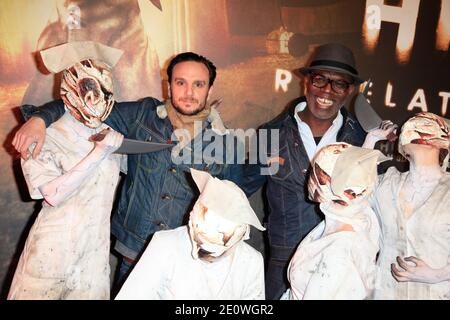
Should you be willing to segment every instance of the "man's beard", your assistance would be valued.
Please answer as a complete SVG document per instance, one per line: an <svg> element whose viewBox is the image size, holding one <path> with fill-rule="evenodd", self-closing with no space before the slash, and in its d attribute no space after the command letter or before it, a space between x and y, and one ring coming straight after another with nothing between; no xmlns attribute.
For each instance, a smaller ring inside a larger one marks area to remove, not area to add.
<svg viewBox="0 0 450 320"><path fill-rule="evenodd" d="M186 116L192 116L196 115L204 110L206 106L206 99L201 103L199 103L199 100L192 98L193 99L187 98L182 98L178 99L183 101L181 102L188 102L192 104L198 104L198 106L195 110L185 111L180 108L177 102L172 98L171 101L173 106L177 111L179 113Z"/></svg>

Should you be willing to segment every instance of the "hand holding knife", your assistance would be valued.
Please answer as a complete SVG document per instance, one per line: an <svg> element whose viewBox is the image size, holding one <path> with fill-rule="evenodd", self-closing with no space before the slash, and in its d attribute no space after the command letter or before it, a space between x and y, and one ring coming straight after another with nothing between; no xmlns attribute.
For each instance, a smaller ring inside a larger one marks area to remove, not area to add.
<svg viewBox="0 0 450 320"><path fill-rule="evenodd" d="M396 130L398 126L389 120L382 120L380 116L376 112L366 98L371 82L369 78L362 92L357 95L355 101L355 114L363 129L368 133L384 135L383 138L389 140L391 143L397 139ZM386 130L388 130L387 136L386 134ZM375 133L375 130L380 131Z"/></svg>
<svg viewBox="0 0 450 320"><path fill-rule="evenodd" d="M134 154L154 152L175 146L173 144L165 143L158 143L146 141L124 138L121 146L113 153L126 154ZM103 130L98 133L91 136L88 140L94 142L103 140L109 128Z"/></svg>

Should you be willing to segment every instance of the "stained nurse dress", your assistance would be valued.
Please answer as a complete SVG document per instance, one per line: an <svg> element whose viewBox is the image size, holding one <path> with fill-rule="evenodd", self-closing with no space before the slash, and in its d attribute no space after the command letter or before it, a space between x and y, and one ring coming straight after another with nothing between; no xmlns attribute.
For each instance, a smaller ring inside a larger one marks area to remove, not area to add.
<svg viewBox="0 0 450 320"><path fill-rule="evenodd" d="M403 215L398 203L400 189L407 179L408 172L402 173L394 168L390 168L381 178L379 185L374 194L373 205L376 212L380 216L383 241L378 260L379 268L374 299L450 299L450 281L445 281L435 284L411 282L397 282L391 274L391 264L396 262L396 257L414 256L422 260L432 268L442 268L450 263L450 173L444 173L428 199L414 212L407 219Z"/></svg>
<svg viewBox="0 0 450 320"><path fill-rule="evenodd" d="M109 277L110 217L115 190L119 177L120 159L118 155L111 154L102 162L71 196L58 206L53 207L43 202L43 207L31 229L17 267L9 294L8 299L109 299L110 291ZM88 137L103 128L89 129L66 113L63 117L47 129L46 141L37 159L28 159L22 163L23 172L32 199L43 199L38 187L51 181L71 169L90 152L94 145L88 141Z"/></svg>

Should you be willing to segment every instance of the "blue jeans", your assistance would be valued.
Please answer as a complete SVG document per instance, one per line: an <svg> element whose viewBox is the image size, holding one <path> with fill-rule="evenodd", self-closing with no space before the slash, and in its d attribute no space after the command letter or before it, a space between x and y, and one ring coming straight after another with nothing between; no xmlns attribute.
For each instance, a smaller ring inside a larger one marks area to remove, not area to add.
<svg viewBox="0 0 450 320"><path fill-rule="evenodd" d="M279 246L271 245L269 253L269 258L266 275L265 283L266 299L269 300L278 300L287 289L289 287L289 283L287 279L287 270L291 257L295 253L296 247L291 247Z"/></svg>

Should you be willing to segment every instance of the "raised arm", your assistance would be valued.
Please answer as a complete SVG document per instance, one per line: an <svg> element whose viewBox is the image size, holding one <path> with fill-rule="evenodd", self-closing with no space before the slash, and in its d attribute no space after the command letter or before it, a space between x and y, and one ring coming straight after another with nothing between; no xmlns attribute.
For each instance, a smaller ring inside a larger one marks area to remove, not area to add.
<svg viewBox="0 0 450 320"><path fill-rule="evenodd" d="M135 126L139 122L146 122L153 121L156 115L156 109L158 105L162 104L158 99L148 97L138 101L122 102L115 102L110 114L103 122L115 130L121 133L126 137L127 137L131 128Z"/></svg>
<svg viewBox="0 0 450 320"><path fill-rule="evenodd" d="M87 177L91 174L106 157L119 148L123 140L123 135L112 130L105 130L106 136L102 141L95 142L95 146L91 152L71 169L64 174L43 185L38 188L40 191L46 202L52 206L57 206L62 202L73 194Z"/></svg>
<svg viewBox="0 0 450 320"><path fill-rule="evenodd" d="M369 131L362 146L364 148L373 149L378 141L385 140L393 141L397 138L396 133L398 126L389 120L384 120L380 125L380 127Z"/></svg>

